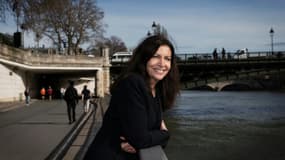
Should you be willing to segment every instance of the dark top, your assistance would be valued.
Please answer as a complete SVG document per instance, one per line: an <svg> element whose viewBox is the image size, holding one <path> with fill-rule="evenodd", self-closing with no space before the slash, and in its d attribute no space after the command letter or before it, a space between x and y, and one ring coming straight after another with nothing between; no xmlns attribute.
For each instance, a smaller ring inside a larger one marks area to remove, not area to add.
<svg viewBox="0 0 285 160"><path fill-rule="evenodd" d="M66 90L64 95L64 99L68 102L76 102L77 104L78 100L78 95L77 91L73 86L69 86Z"/></svg>
<svg viewBox="0 0 285 160"><path fill-rule="evenodd" d="M53 90L51 89L53 88L48 88L48 94L51 95L52 95Z"/></svg>
<svg viewBox="0 0 285 160"><path fill-rule="evenodd" d="M26 90L25 89L24 94L26 97L29 96L29 92L30 91Z"/></svg>
<svg viewBox="0 0 285 160"><path fill-rule="evenodd" d="M128 142L138 151L141 149L156 145L160 145L165 146L169 138L169 134L168 131L160 130L161 121L162 119L161 115L162 113L158 96L154 98L150 92L142 76L133 74L121 81L113 91L109 106L103 119L103 123L88 151L84 159L102 159L106 160L121 159L123 160L138 159L138 154L132 154L122 151L120 145L120 136L125 137Z"/></svg>
<svg viewBox="0 0 285 160"><path fill-rule="evenodd" d="M84 95L84 97L83 95L84 100L90 99L90 90L86 89L83 89L81 93Z"/></svg>

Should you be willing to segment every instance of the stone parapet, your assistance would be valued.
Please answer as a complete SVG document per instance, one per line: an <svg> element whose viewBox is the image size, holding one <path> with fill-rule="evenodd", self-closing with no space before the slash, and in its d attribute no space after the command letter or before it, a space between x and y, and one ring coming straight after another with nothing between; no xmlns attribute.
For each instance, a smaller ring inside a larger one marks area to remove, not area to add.
<svg viewBox="0 0 285 160"><path fill-rule="evenodd" d="M99 67L103 66L106 62L105 57L102 56L98 57L89 57L86 55L60 55L50 54L33 53L32 54L30 50L24 50L16 48L1 44L0 49L0 58L10 61L16 62L22 64L36 66L59 66L68 67L72 66L85 67L93 66Z"/></svg>

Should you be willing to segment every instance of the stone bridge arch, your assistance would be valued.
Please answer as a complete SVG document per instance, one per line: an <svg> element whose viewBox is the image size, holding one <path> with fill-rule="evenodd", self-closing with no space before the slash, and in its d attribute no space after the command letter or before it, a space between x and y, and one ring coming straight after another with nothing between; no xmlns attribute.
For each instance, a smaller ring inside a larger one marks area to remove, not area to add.
<svg viewBox="0 0 285 160"><path fill-rule="evenodd" d="M232 81L216 82L207 84L207 86L211 88L213 90L219 91L226 90L230 90L234 88L236 90L247 90L251 88L261 88L260 84L257 81L253 80L230 80Z"/></svg>

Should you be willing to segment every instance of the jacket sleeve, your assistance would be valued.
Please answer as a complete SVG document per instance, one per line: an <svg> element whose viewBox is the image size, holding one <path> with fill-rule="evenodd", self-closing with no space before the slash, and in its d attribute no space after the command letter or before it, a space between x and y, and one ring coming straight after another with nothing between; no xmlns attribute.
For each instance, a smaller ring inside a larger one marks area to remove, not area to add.
<svg viewBox="0 0 285 160"><path fill-rule="evenodd" d="M145 83L141 77L131 77L121 83L119 87L119 92L117 92L116 99L118 107L118 111L120 116L122 132L123 135L126 139L134 148L138 149L150 147L156 145L160 145L164 146L167 142L169 138L169 134L168 131L160 130L160 128L150 130L148 126L148 122L147 107L149 107L147 103L148 100L147 97L148 92Z"/></svg>

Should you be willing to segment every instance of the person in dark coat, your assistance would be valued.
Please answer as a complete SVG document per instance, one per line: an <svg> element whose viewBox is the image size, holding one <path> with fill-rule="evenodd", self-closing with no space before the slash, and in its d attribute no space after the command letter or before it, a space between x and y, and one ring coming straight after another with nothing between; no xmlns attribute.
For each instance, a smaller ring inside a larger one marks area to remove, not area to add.
<svg viewBox="0 0 285 160"><path fill-rule="evenodd" d="M78 93L76 89L74 87L74 83L73 81L69 81L69 86L66 90L64 96L64 98L67 104L67 110L68 114L69 124L71 124L76 121L76 116L75 112L76 106L78 103Z"/></svg>
<svg viewBox="0 0 285 160"><path fill-rule="evenodd" d="M28 106L30 103L30 92L28 87L27 87L24 92L26 105Z"/></svg>
<svg viewBox="0 0 285 160"><path fill-rule="evenodd" d="M84 111L86 114L89 110L90 103L91 93L89 89L87 89L87 85L84 85L84 87L81 93L82 97Z"/></svg>
<svg viewBox="0 0 285 160"><path fill-rule="evenodd" d="M111 98L109 106L104 116L102 125L95 138L89 147L84 159L87 160L95 159L114 160L135 160L139 159L139 150L158 145L165 147L170 137L168 130L162 116L163 111L172 107L179 90L179 79L177 65L176 67L174 48L171 42L164 35L155 35L146 38L137 46L125 72L116 80L111 89Z"/></svg>

